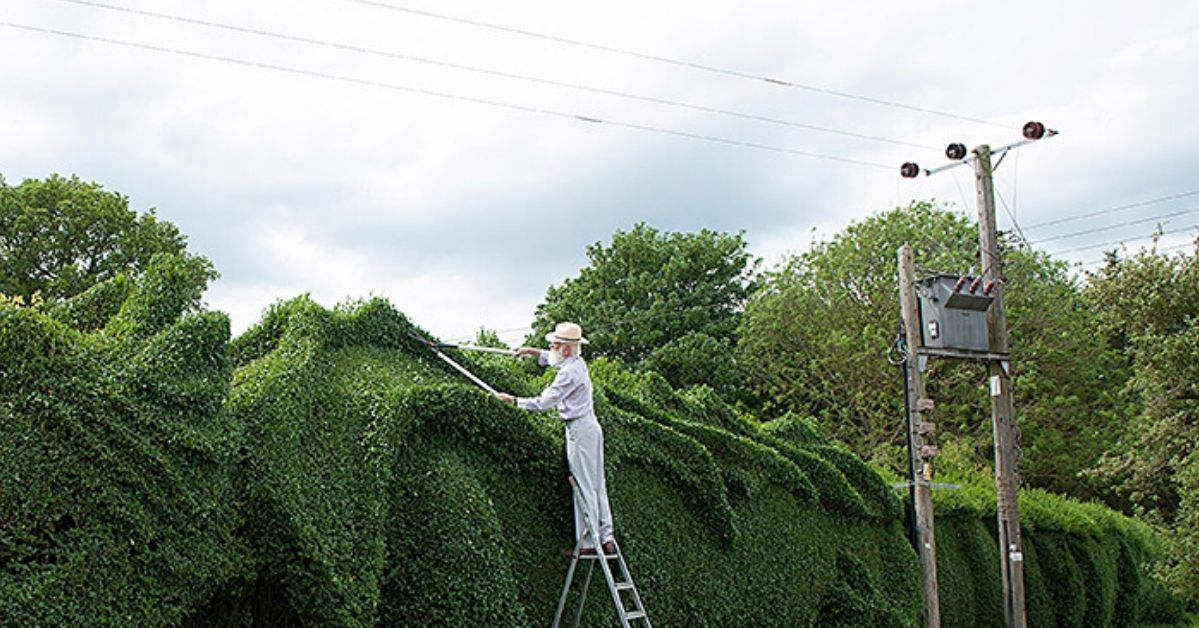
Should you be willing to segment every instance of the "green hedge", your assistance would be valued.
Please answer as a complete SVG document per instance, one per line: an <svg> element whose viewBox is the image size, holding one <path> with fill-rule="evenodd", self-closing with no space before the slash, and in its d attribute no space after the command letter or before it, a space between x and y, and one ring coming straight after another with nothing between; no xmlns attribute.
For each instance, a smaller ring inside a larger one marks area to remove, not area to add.
<svg viewBox="0 0 1199 628"><path fill-rule="evenodd" d="M52 310L79 330L31 309L0 306L0 625L148 625L176 623L248 570L233 474L242 432L224 408L231 370L226 345L230 334L226 316L213 313L189 313L197 295L184 278L194 276L195 264L178 258L157 257L135 290L118 278ZM99 314L115 317L121 324L99 325Z"/></svg>
<svg viewBox="0 0 1199 628"><path fill-rule="evenodd" d="M480 392L407 336L413 324L381 299L327 309L304 297L273 305L260 323L230 343L225 316L193 311L208 269L194 260L161 257L143 277L117 279L46 311L3 305L0 315L0 623L187 625L541 625L550 619L567 563L557 552L572 545L573 528L560 421L550 413L522 413ZM920 623L919 565L905 537L900 503L877 473L802 418L791 415L767 423L739 414L704 386L677 392L662 379L598 359L592 365L616 529L652 616L659 625L817 625L912 626ZM1032 625L1125 625L1145 619L1169 619L1172 600L1143 571L1154 550L1150 532L1096 507L1061 505L1038 493L1024 506ZM961 491L939 502L944 625L998 624L998 573L977 568L996 556L985 491ZM458 357L500 388L528 396L548 380L515 360L470 354ZM588 605L587 625L610 625L615 615L598 585Z"/></svg>
<svg viewBox="0 0 1199 628"><path fill-rule="evenodd" d="M1182 604L1147 573L1159 553L1153 532L1144 525L1105 508L1038 490L1027 490L1019 495L1028 624L1032 626L1090 627L1154 624L1177 624L1185 622ZM937 542L938 581L944 625L997 625L1003 623L1003 599L998 550L993 486L966 485L959 490L934 491Z"/></svg>
<svg viewBox="0 0 1199 628"><path fill-rule="evenodd" d="M228 406L247 428L246 491L258 570L254 579L192 617L196 623L267 623L539 625L551 617L566 564L557 551L571 545L573 532L561 423L549 413L529 414L507 407L465 383L405 337L412 324L380 300L329 311L302 298L278 305L231 347L238 363ZM654 620L664 625L803 624L832 621L863 625L914 625L919 607L915 562L898 522L873 517L859 495L856 509L829 510L818 494L858 494L836 465L816 453L776 439L785 451L770 446L767 435L699 391L684 399L666 385L656 390L678 408L640 394L664 382L626 388L621 381L641 378L608 365L597 366L597 405L605 427L607 470L618 532ZM503 388L532 394L545 380L529 378L515 361L470 355L461 359ZM588 624L603 625L614 615L598 587L589 605ZM819 487L795 457L825 470ZM732 424L738 434L700 416L704 411Z"/></svg>

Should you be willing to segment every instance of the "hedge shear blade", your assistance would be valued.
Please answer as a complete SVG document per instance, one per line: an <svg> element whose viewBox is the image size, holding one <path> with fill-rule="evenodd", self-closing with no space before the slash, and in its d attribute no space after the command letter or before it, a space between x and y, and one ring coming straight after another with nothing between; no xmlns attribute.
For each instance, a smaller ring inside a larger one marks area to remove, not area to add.
<svg viewBox="0 0 1199 628"><path fill-rule="evenodd" d="M499 394L497 391L480 378L443 353L439 348L452 348L456 346L436 343L414 332L408 332L413 339L429 348L439 358L469 379L481 388L494 396Z"/></svg>
<svg viewBox="0 0 1199 628"><path fill-rule="evenodd" d="M436 349L454 349L466 351L472 351L504 355L512 357L516 356L515 350L464 344L460 344L440 342L434 342L423 337L413 332L409 332L411 336L420 342Z"/></svg>

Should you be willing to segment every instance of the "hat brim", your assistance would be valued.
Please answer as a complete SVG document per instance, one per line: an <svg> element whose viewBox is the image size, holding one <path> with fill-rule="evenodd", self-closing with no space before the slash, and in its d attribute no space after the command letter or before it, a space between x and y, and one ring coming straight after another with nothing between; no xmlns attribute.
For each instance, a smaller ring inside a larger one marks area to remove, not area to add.
<svg viewBox="0 0 1199 628"><path fill-rule="evenodd" d="M547 342L551 343L555 342L589 344L589 342L584 336L577 339L570 339L559 337L553 332L549 332L545 337Z"/></svg>

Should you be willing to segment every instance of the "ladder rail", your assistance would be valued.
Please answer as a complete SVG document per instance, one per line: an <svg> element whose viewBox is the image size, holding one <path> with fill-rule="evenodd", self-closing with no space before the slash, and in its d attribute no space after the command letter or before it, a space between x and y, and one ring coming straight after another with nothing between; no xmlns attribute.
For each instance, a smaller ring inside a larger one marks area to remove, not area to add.
<svg viewBox="0 0 1199 628"><path fill-rule="evenodd" d="M558 628L562 616L578 562L582 558L599 562L610 594L617 612L622 628L630 628L630 620L643 620L648 628L652 626L642 599L618 543L613 539L614 553L606 554L594 523L589 515L590 511L586 498L579 490L576 480L571 475L570 480L574 497L582 506L584 528L583 533L576 542L556 610L552 628ZM574 626L577 628L580 623L594 566L594 561L589 567L576 610ZM583 557L581 552L584 541L589 538L593 541L595 554ZM626 608L625 604L620 592L625 590L632 590L633 609ZM619 566L621 581L617 582L610 563L614 559Z"/></svg>
<svg viewBox="0 0 1199 628"><path fill-rule="evenodd" d="M558 628L564 610L565 604L577 565L581 539L576 543L563 585L552 625L552 628Z"/></svg>
<svg viewBox="0 0 1199 628"><path fill-rule="evenodd" d="M649 619L638 589L635 584L632 574L628 567L618 542L612 539L617 551L616 555L619 561L624 581L627 585L626 589L631 591L635 610L645 614L645 619L647 626L650 625Z"/></svg>
<svg viewBox="0 0 1199 628"><path fill-rule="evenodd" d="M594 569L594 563L591 563L587 571L577 606L573 628L577 628L580 626L584 608L586 601L590 583Z"/></svg>

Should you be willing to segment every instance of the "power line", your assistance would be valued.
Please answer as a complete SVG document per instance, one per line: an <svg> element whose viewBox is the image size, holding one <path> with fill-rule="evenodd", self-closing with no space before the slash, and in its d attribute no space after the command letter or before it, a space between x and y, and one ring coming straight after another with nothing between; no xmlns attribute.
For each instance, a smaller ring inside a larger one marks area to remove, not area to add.
<svg viewBox="0 0 1199 628"><path fill-rule="evenodd" d="M1129 238L1123 238L1123 240L1115 240L1108 242L1100 242L1097 244L1088 244L1084 247L1079 247L1069 248L1065 250L1055 250L1049 253L1051 255L1064 255L1067 253L1077 253L1081 250L1088 250L1095 248L1119 246L1128 242L1136 242L1142 240L1148 240L1152 237L1159 237L1171 235L1181 234L1193 229L1199 229L1199 224L1192 224L1191 227L1184 227L1167 231L1161 231L1145 236Z"/></svg>
<svg viewBox="0 0 1199 628"><path fill-rule="evenodd" d="M1157 253L1165 253L1189 247L1196 247L1196 242L1187 242L1179 244L1160 248L1154 248L1153 251ZM1081 267L1088 267L1107 262L1108 258L1104 257L1079 264L1077 265Z"/></svg>
<svg viewBox="0 0 1199 628"><path fill-rule="evenodd" d="M33 26L0 20L0 26L76 39L110 44L275 71L291 74L380 88L519 111L596 124L604 124L616 127L728 145L888 170L894 169L890 165L784 147L717 136L613 120L491 99L432 90L394 83L359 78L325 72L169 47Z"/></svg>
<svg viewBox="0 0 1199 628"><path fill-rule="evenodd" d="M1028 226L1026 230L1033 230L1038 228L1080 220L1096 216L1123 211L1134 208L1141 207L1192 196L1199 194L1199 190L1193 190L1172 195L1146 200L1078 215L1070 216L1045 222L1038 223Z"/></svg>
<svg viewBox="0 0 1199 628"><path fill-rule="evenodd" d="M476 338L479 331L491 332L496 334L496 336L500 337L519 332L527 332L532 331L533 327L527 326L498 330L494 330L488 329L484 326L480 326L478 331L471 334L451 336L449 341L455 343L461 343Z"/></svg>
<svg viewBox="0 0 1199 628"><path fill-rule="evenodd" d="M662 312L653 312L646 310L636 310L629 312L624 316L615 318L604 318L603 323L610 328L627 325L628 323L650 321L672 316L678 316L694 312L709 310L723 306L728 304L722 301L703 303L679 309ZM531 332L534 328L529 326L495 332L499 335L511 332L527 331ZM458 338L465 340L476 337L472 335L467 337L459 336Z"/></svg>
<svg viewBox="0 0 1199 628"><path fill-rule="evenodd" d="M1017 233L1020 240L1026 244L1026 246L1030 246L1031 244L1026 237L1017 220L1016 219L1015 214L1004 198L1000 190L996 187L993 188L1003 207L1006 213L1012 222L1013 226Z"/></svg>
<svg viewBox="0 0 1199 628"><path fill-rule="evenodd" d="M343 0L348 2L446 21L579 47L744 79L769 83L778 86L801 90L889 107L971 122L1006 129L1007 125L997 124L984 119L878 98L750 73L738 70L672 58L623 48L513 27L421 9L412 8L375 0Z"/></svg>
<svg viewBox="0 0 1199 628"><path fill-rule="evenodd" d="M938 150L933 146L909 142L883 136L863 133L692 103L510 72L367 47L312 38L165 13L137 9L87 0L56 0L61 2L83 6L246 34L417 63L463 71L639 101L702 112L878 142L932 150Z"/></svg>
<svg viewBox="0 0 1199 628"><path fill-rule="evenodd" d="M1106 231L1118 228L1146 223L1199 212L1199 207L1196 207L1174 212L1121 223L1088 229L1060 235L1029 242L1030 245L1043 243Z"/></svg>
<svg viewBox="0 0 1199 628"><path fill-rule="evenodd" d="M958 178L956 171L951 171L954 180L955 186L957 189L962 202L962 207L961 212L967 217L971 216L968 209L970 205Z"/></svg>

